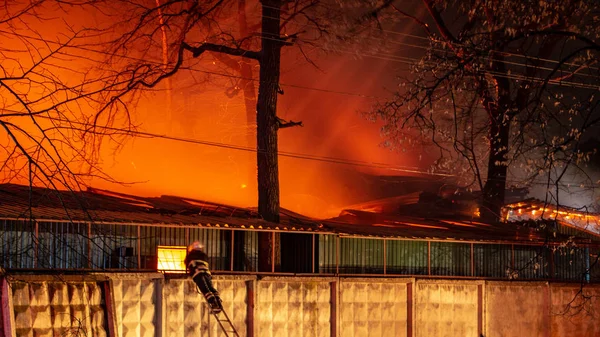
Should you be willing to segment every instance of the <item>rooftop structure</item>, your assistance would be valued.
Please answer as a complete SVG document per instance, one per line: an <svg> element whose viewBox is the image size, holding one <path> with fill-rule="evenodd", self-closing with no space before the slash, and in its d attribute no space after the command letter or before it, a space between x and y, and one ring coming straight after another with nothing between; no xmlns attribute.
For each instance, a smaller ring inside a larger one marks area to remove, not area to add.
<svg viewBox="0 0 600 337"><path fill-rule="evenodd" d="M595 279L595 262L600 246L597 228L597 215L562 209L553 210L532 199L506 206L504 223L489 224L479 221L472 199L467 196L442 197L413 194L362 205L346 210L334 219L313 219L283 209L280 224L263 221L255 210L175 196L141 197L94 189L80 192L60 191L8 184L0 186L0 238L3 248L1 258L2 267L9 269L41 269L86 270L108 269L157 270L158 246L186 246L191 240L205 241L214 270L226 272L336 274L409 275L487 278L555 279L578 281ZM269 243L269 251L259 252L259 235ZM269 268L259 267L260 255L269 260ZM545 209L550 216L541 221L534 216ZM382 213L372 212L378 203L389 211Z"/></svg>

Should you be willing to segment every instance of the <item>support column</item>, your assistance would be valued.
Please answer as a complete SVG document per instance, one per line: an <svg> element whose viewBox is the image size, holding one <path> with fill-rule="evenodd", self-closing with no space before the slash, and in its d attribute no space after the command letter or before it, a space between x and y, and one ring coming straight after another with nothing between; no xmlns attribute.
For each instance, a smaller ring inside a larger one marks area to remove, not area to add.
<svg viewBox="0 0 600 337"><path fill-rule="evenodd" d="M407 337L412 337L413 335L413 323L414 319L413 306L413 282L409 282L406 284L407 288Z"/></svg>
<svg viewBox="0 0 600 337"><path fill-rule="evenodd" d="M10 337L15 337L16 333L13 328L14 326L14 317L12 301L12 293L10 285L6 277L2 277L1 282L1 303L0 314L2 318L2 324L1 331L3 336Z"/></svg>
<svg viewBox="0 0 600 337"><path fill-rule="evenodd" d="M247 302L246 311L247 309L246 315L247 319L246 326L247 327L246 332L247 337L255 337L255 302L256 294L255 290L257 285L258 280L251 280L246 282L247 290Z"/></svg>
<svg viewBox="0 0 600 337"><path fill-rule="evenodd" d="M114 299L112 281L105 281L101 282L102 292L104 299L107 321L107 337L116 337L118 336L116 315L116 311Z"/></svg>
<svg viewBox="0 0 600 337"><path fill-rule="evenodd" d="M330 337L338 337L338 289L339 281L335 281L330 283Z"/></svg>

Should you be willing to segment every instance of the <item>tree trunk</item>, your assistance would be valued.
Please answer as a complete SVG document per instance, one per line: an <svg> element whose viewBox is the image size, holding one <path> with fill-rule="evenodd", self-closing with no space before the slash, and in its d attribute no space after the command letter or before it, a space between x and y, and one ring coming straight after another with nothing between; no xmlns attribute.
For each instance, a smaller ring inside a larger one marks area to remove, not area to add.
<svg viewBox="0 0 600 337"><path fill-rule="evenodd" d="M263 219L272 222L279 222L279 207L280 203L279 196L278 158L277 152L278 148L278 127L276 113L279 77L280 77L280 55L282 43L278 40L280 25L280 14L281 0L262 0L262 42L256 119L257 123L257 144L258 196L258 210Z"/></svg>
<svg viewBox="0 0 600 337"><path fill-rule="evenodd" d="M262 0L262 43L260 64L259 83L256 120L257 124L257 162L258 184L258 210L263 219L267 221L278 223L280 203L279 195L278 158L278 127L276 115L277 99L279 86L281 41L279 41L281 0ZM270 233L259 233L259 271L271 271L271 267L276 262L272 260L271 248L274 243Z"/></svg>
<svg viewBox="0 0 600 337"><path fill-rule="evenodd" d="M483 191L482 202L480 210L483 221L494 223L500 221L502 207L504 203L507 173L508 166L506 162L507 158L509 138L509 122L505 120L504 114L496 111L492 114L495 116L491 121L490 130L490 153L489 157L487 179Z"/></svg>

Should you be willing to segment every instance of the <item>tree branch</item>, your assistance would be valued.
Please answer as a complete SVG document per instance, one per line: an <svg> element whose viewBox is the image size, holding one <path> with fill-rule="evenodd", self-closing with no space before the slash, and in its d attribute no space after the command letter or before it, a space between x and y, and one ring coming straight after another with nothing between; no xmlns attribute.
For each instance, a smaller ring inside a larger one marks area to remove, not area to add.
<svg viewBox="0 0 600 337"><path fill-rule="evenodd" d="M431 16L434 20L439 31L443 38L450 42L458 42L457 40L446 26L438 10L434 8L433 0L423 0L423 4L424 3Z"/></svg>
<svg viewBox="0 0 600 337"><path fill-rule="evenodd" d="M421 26L425 32L428 36L433 36L428 24L417 18L416 16L409 14L392 4L391 6L394 10L403 15L411 19Z"/></svg>
<svg viewBox="0 0 600 337"><path fill-rule="evenodd" d="M206 51L210 51L220 53L222 53L234 56L239 56L248 58L256 60L260 60L261 56L260 52L252 51L247 50L239 48L234 48L222 45L215 44L211 43L203 43L197 47L193 47L183 41L182 45L185 50L192 52L194 58L199 56Z"/></svg>
<svg viewBox="0 0 600 337"><path fill-rule="evenodd" d="M303 127L303 125L302 121L294 122L296 121L286 121L278 117L276 117L277 119L276 124L277 122L277 128L280 129L298 126Z"/></svg>

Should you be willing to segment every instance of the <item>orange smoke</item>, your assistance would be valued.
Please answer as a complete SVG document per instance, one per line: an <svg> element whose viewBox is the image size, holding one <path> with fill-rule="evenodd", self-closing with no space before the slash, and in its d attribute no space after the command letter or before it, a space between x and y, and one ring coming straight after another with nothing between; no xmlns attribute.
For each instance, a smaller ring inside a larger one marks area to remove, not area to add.
<svg viewBox="0 0 600 337"><path fill-rule="evenodd" d="M127 142L121 151L111 153L109 147L103 150L103 169L115 179L124 182L138 182L126 186L95 180L89 182L96 187L145 196L177 195L254 208L257 203L255 175L255 153L157 138L136 138ZM305 154L322 158L332 157L405 166L418 164L413 160L381 147L378 125L367 122L358 111L368 109L373 100L356 95L346 95L283 86L285 94L279 97L279 117L288 120L303 121L305 126L279 130L280 151ZM207 86L187 87L188 76L183 74L173 80L172 121L165 119L166 100L164 92L159 92L149 99L140 102L136 111L141 130L171 136L246 147L246 126L243 96L227 97L219 87L211 88ZM375 172L381 174L399 173L366 167L332 163L318 159L310 160L280 156L281 206L299 213L316 217L329 217L337 215L343 206L363 201L354 172ZM285 73L282 82L313 88L327 88L350 93L368 94L379 91L382 82L376 81L386 69L384 62L357 72L357 61L341 61L337 58L325 61L329 73L324 74L310 66L302 67L293 72Z"/></svg>

